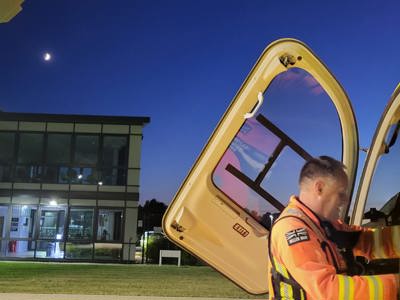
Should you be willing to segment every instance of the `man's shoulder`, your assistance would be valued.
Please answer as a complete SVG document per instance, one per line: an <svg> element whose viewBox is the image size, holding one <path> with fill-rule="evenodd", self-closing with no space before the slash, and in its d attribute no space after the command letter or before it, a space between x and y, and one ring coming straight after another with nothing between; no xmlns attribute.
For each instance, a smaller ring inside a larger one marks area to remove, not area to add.
<svg viewBox="0 0 400 300"><path fill-rule="evenodd" d="M290 214L291 215L286 215L282 216L277 220L273 226L273 228L272 232L280 232L286 230L294 229L300 226L307 226L306 223L302 217L303 216L299 216Z"/></svg>
<svg viewBox="0 0 400 300"><path fill-rule="evenodd" d="M294 216L288 216L279 220L274 224L273 229L271 235L271 239L273 244L278 243L278 244L284 240L287 242L288 246L291 246L298 243L310 240L310 238L313 234L311 230L302 219Z"/></svg>
<svg viewBox="0 0 400 300"><path fill-rule="evenodd" d="M295 206L288 206L282 213L282 217L285 216L291 216L303 218L305 215L305 214L302 210Z"/></svg>
<svg viewBox="0 0 400 300"><path fill-rule="evenodd" d="M293 205L290 205L284 209L278 218L275 222L274 227L279 226L279 227L284 226L284 227L288 226L291 227L292 225L296 225L300 223L304 224L308 221L305 220L307 217L305 213L299 208Z"/></svg>

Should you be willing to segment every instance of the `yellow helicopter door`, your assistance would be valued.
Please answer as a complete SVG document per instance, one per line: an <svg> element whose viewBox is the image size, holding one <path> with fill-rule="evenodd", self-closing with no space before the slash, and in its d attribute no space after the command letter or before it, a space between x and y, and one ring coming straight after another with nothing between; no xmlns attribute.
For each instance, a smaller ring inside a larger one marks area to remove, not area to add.
<svg viewBox="0 0 400 300"><path fill-rule="evenodd" d="M254 294L260 294L268 291L267 282L268 255L267 243L272 217L285 207L290 195L297 193L297 177L304 162L312 156L329 155L343 161L346 166L350 179L353 183L358 159L358 135L353 112L347 96L337 81L320 60L302 42L292 39L281 39L269 45L258 60L225 113L181 186L163 218L163 230L170 239L187 251L200 258L247 291Z"/></svg>
<svg viewBox="0 0 400 300"><path fill-rule="evenodd" d="M393 241L400 239L400 188L398 181L400 174L400 140L399 136L400 126L400 84L395 90L384 112L378 125L367 156L353 210L351 223L370 227L387 226L393 226L391 232L391 237ZM379 250L379 245L383 244L380 236L375 236L378 242L374 244L383 259L371 261L366 265L370 273L400 273L400 260L385 256L385 252L383 248ZM400 255L400 243L396 243L393 250Z"/></svg>

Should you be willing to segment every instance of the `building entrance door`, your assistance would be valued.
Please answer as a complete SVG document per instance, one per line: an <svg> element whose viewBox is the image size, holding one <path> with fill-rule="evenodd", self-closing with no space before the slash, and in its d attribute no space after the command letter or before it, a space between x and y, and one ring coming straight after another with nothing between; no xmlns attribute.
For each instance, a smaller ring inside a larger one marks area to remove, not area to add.
<svg viewBox="0 0 400 300"><path fill-rule="evenodd" d="M57 235L63 235L64 226L65 214L65 210L42 210L41 214L40 223L40 239L57 239Z"/></svg>
<svg viewBox="0 0 400 300"><path fill-rule="evenodd" d="M29 251L33 251L35 246L35 242L31 240L33 237L34 230L35 226L34 227L35 221L34 223L36 213L36 209L32 209L30 214L29 227L28 236L30 240L28 242L28 249Z"/></svg>
<svg viewBox="0 0 400 300"><path fill-rule="evenodd" d="M39 214L40 216L39 238L37 242L35 257L40 258L63 258L64 254L63 247L64 232L66 217L66 206L48 206L44 207L41 207Z"/></svg>

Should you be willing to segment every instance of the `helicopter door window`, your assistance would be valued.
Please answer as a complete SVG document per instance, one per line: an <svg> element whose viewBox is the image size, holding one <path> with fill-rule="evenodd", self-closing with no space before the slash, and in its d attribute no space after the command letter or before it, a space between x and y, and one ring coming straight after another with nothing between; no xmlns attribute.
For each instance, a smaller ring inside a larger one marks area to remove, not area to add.
<svg viewBox="0 0 400 300"><path fill-rule="evenodd" d="M292 181L288 186L295 187L297 180L292 176L286 176L285 180L282 179L283 173L289 166L287 163L291 164L292 169L291 173L297 175L301 167L305 160L312 158L308 153L270 122L263 115L258 115L257 117L246 120L239 132L233 140L217 166L213 174L213 183L232 200L246 211L262 224L268 213L274 213L283 210L284 204L275 197L262 186L265 182L270 183L271 174L279 180L286 183ZM278 176L275 176L274 168L278 163L277 172ZM284 160L289 159L282 164L282 157ZM293 168L299 169L293 172ZM280 166L284 166L283 170ZM282 185L278 188L282 189ZM283 190L288 190L283 187Z"/></svg>
<svg viewBox="0 0 400 300"><path fill-rule="evenodd" d="M286 71L279 74L275 77L264 93L264 101L258 112L264 116L289 137L314 156L325 155L341 160L342 156L342 131L338 114L333 102L330 97L314 77L309 73L303 69L297 68L291 68Z"/></svg>
<svg viewBox="0 0 400 300"><path fill-rule="evenodd" d="M277 75L271 82L263 94L264 100L254 116L243 120L244 123L221 158L212 175L212 180L215 186L231 200L246 211L262 224L262 220L267 213L273 213L281 211L285 206L290 195L297 192L298 175L304 162L312 156L328 155L341 160L342 150L342 140L341 127L336 109L330 97L310 73L302 69L293 67Z"/></svg>
<svg viewBox="0 0 400 300"><path fill-rule="evenodd" d="M298 189L298 175L306 161L303 157L299 156L294 150L288 147L285 147L273 165L269 173L261 183L261 187L268 191L275 199L289 200L289 197L295 193Z"/></svg>
<svg viewBox="0 0 400 300"><path fill-rule="evenodd" d="M254 182L262 171L281 140L253 117L245 122L223 156L213 173L213 183L232 200L248 212L258 220L264 211L278 210L272 206L254 188Z"/></svg>

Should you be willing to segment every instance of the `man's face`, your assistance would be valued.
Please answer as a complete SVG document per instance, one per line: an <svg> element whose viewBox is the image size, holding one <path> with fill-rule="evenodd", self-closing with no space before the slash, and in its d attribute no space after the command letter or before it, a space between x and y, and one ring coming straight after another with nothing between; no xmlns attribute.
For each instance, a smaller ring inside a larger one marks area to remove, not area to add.
<svg viewBox="0 0 400 300"><path fill-rule="evenodd" d="M340 219L343 215L348 204L349 199L348 190L348 180L346 175L344 175L339 178L335 179L330 177L321 179L323 183L320 192L321 201L323 201L323 206L321 212L321 217L331 222Z"/></svg>

